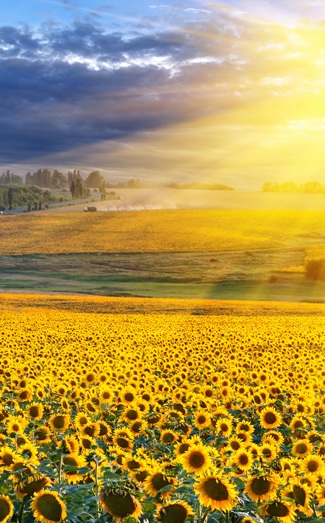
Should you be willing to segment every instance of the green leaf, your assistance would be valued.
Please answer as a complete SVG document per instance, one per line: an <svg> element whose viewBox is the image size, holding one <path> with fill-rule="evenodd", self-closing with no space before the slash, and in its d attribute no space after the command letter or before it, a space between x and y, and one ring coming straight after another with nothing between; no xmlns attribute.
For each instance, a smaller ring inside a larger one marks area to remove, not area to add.
<svg viewBox="0 0 325 523"><path fill-rule="evenodd" d="M170 491L174 488L173 487L172 485L168 485L164 487L159 490L158 493L162 493Z"/></svg>
<svg viewBox="0 0 325 523"><path fill-rule="evenodd" d="M77 508L71 511L67 514L67 519L70 519L77 516L82 514L83 512L83 508L81 507L79 508Z"/></svg>
<svg viewBox="0 0 325 523"><path fill-rule="evenodd" d="M149 502L145 502L141 504L143 505L142 506L145 514L152 515L154 512L156 507L154 503Z"/></svg>
<svg viewBox="0 0 325 523"><path fill-rule="evenodd" d="M120 476L110 471L106 470L104 473L104 477L108 479L116 480L120 480L121 478Z"/></svg>

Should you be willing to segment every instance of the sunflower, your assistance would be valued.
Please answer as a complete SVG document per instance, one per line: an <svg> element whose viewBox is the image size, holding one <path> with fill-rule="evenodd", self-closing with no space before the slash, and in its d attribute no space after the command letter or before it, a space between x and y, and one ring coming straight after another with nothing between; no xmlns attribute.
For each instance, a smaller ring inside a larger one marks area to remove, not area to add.
<svg viewBox="0 0 325 523"><path fill-rule="evenodd" d="M208 414L202 411L199 411L195 416L194 423L195 427L199 429L203 429L209 426L210 424L210 418Z"/></svg>
<svg viewBox="0 0 325 523"><path fill-rule="evenodd" d="M121 400L124 405L130 405L136 402L136 395L135 390L131 387L126 387L128 388L125 388L121 391L120 396Z"/></svg>
<svg viewBox="0 0 325 523"><path fill-rule="evenodd" d="M262 516L267 516L276 517L280 522L285 523L290 523L295 520L295 510L294 506L286 501L282 500L283 501L277 501L270 503L268 503L262 506L260 512Z"/></svg>
<svg viewBox="0 0 325 523"><path fill-rule="evenodd" d="M13 505L9 497L4 495L0 495L0 523L6 523L13 515Z"/></svg>
<svg viewBox="0 0 325 523"><path fill-rule="evenodd" d="M10 419L7 422L7 433L10 434L14 433L17 434L23 434L24 430L24 429L21 422L16 420L17 419L12 419L8 418Z"/></svg>
<svg viewBox="0 0 325 523"><path fill-rule="evenodd" d="M41 426L36 429L34 433L34 440L40 445L44 444L50 441L50 431L47 427L43 426Z"/></svg>
<svg viewBox="0 0 325 523"><path fill-rule="evenodd" d="M50 480L46 477L42 475L33 475L21 480L17 484L15 493L21 498L27 495L32 495L42 490L42 489L50 484Z"/></svg>
<svg viewBox="0 0 325 523"><path fill-rule="evenodd" d="M265 407L260 414L260 424L263 428L268 429L272 429L277 427L281 425L282 421L282 418L273 407Z"/></svg>
<svg viewBox="0 0 325 523"><path fill-rule="evenodd" d="M216 431L217 433L221 432L224 437L228 438L232 432L232 428L233 429L231 420L227 418L221 418L217 421L216 426Z"/></svg>
<svg viewBox="0 0 325 523"><path fill-rule="evenodd" d="M85 425L86 425L89 423L91 423L91 419L86 414L82 413L78 413L78 414L75 419L75 425L80 429Z"/></svg>
<svg viewBox="0 0 325 523"><path fill-rule="evenodd" d="M17 400L20 402L26 402L30 401L32 397L32 391L26 388L21 390L20 391L17 396Z"/></svg>
<svg viewBox="0 0 325 523"><path fill-rule="evenodd" d="M171 430L164 430L166 431L162 431L160 438L160 442L165 445L170 445L174 443L178 440L179 436L179 435Z"/></svg>
<svg viewBox="0 0 325 523"><path fill-rule="evenodd" d="M60 432L65 432L69 425L70 419L69 415L65 414L57 414L50 418L49 423L52 429L52 430Z"/></svg>
<svg viewBox="0 0 325 523"><path fill-rule="evenodd" d="M140 419L142 415L140 409L136 406L138 405L133 405L130 407L126 408L123 414L122 418L125 422L130 423L134 422Z"/></svg>
<svg viewBox="0 0 325 523"><path fill-rule="evenodd" d="M296 416L296 417L293 418L289 425L292 431L293 432L297 431L295 430L306 428L306 421L301 417Z"/></svg>
<svg viewBox="0 0 325 523"><path fill-rule="evenodd" d="M19 452L21 455L31 463L37 465L39 464L37 447L35 447L32 443L28 442L20 447Z"/></svg>
<svg viewBox="0 0 325 523"><path fill-rule="evenodd" d="M167 503L164 505L158 505L155 515L155 520L158 523L184 523L187 517L194 514L194 513L190 506L185 502L181 500L174 500L173 502Z"/></svg>
<svg viewBox="0 0 325 523"><path fill-rule="evenodd" d="M100 392L99 397L101 403L109 403L113 398L112 392L107 388L102 388Z"/></svg>
<svg viewBox="0 0 325 523"><path fill-rule="evenodd" d="M277 449L276 445L271 443L271 444L266 443L261 446L259 450L259 454L263 461L271 462L272 461L277 458Z"/></svg>
<svg viewBox="0 0 325 523"><path fill-rule="evenodd" d="M308 455L304 460L302 464L302 470L307 474L312 474L317 476L321 476L323 474L324 468L325 467L324 462L319 456L315 455Z"/></svg>
<svg viewBox="0 0 325 523"><path fill-rule="evenodd" d="M128 470L131 471L139 469L141 466L141 465L140 461L139 461L133 457L131 453L128 453L124 455L122 459L122 466Z"/></svg>
<svg viewBox="0 0 325 523"><path fill-rule="evenodd" d="M69 453L72 454L78 454L80 450L80 446L76 436L72 435L70 436L66 436L64 440Z"/></svg>
<svg viewBox="0 0 325 523"><path fill-rule="evenodd" d="M148 469L148 467L144 466L130 472L130 476L137 482L139 483L143 483L146 480L150 473Z"/></svg>
<svg viewBox="0 0 325 523"><path fill-rule="evenodd" d="M113 439L113 444L118 446L126 450L131 450L133 446L133 439L134 437L132 433L128 428L126 428L115 431Z"/></svg>
<svg viewBox="0 0 325 523"><path fill-rule="evenodd" d="M63 458L63 464L64 466L81 468L86 466L86 461L84 457L82 455L80 456L79 457L77 453L73 453L69 454ZM67 479L69 483L77 483L80 478L80 475L78 475L78 470L64 470L64 474Z"/></svg>
<svg viewBox="0 0 325 523"><path fill-rule="evenodd" d="M245 450L240 450L234 455L233 460L237 467L242 471L247 471L252 467L254 459L251 453Z"/></svg>
<svg viewBox="0 0 325 523"><path fill-rule="evenodd" d="M138 435L144 432L147 426L147 425L146 421L142 420L138 420L140 421L136 421L129 425L129 429L134 436Z"/></svg>
<svg viewBox="0 0 325 523"><path fill-rule="evenodd" d="M87 454L93 447L97 447L98 446L96 440L93 438L89 436L81 435L79 438L80 443L82 451L86 453Z"/></svg>
<svg viewBox="0 0 325 523"><path fill-rule="evenodd" d="M80 431L82 435L86 435L92 437L97 437L100 431L100 427L99 427L98 423L90 422L92 423L88 423L82 427Z"/></svg>
<svg viewBox="0 0 325 523"><path fill-rule="evenodd" d="M252 500L257 502L266 501L272 498L275 494L277 488L280 483L280 479L276 475L272 474L267 475L255 476L250 476L246 484L244 492L247 493Z"/></svg>
<svg viewBox="0 0 325 523"><path fill-rule="evenodd" d="M311 453L313 449L313 445L310 443L308 439L302 439L293 445L292 450L293 454L298 457L301 458L306 456Z"/></svg>
<svg viewBox="0 0 325 523"><path fill-rule="evenodd" d="M239 451L243 446L243 442L237 438L236 437L232 437L232 438L228 440L228 449L229 449L235 452Z"/></svg>
<svg viewBox="0 0 325 523"><path fill-rule="evenodd" d="M311 490L309 486L303 483L298 478L294 479L289 479L289 487L283 491L283 495L288 498L292 499L295 503L300 512L302 512L307 516L312 515L312 511L310 508L311 494Z"/></svg>
<svg viewBox="0 0 325 523"><path fill-rule="evenodd" d="M180 456L189 450L191 444L189 440L187 438L185 439L184 439L176 445L175 450L176 456Z"/></svg>
<svg viewBox="0 0 325 523"><path fill-rule="evenodd" d="M133 517L137 519L141 515L142 509L141 505L138 501L132 494L128 492L124 492L118 489L108 489L100 492L100 501L103 508L105 510L113 517L115 521L119 521L129 517Z"/></svg>
<svg viewBox="0 0 325 523"><path fill-rule="evenodd" d="M98 438L102 438L103 439L108 437L111 433L111 428L103 421L99 421L98 420L97 425L99 428L99 432L97 436Z"/></svg>
<svg viewBox="0 0 325 523"><path fill-rule="evenodd" d="M0 462L6 466L9 467L16 461L20 458L17 453L13 451L10 447L6 446L5 446L1 448L0 453Z"/></svg>
<svg viewBox="0 0 325 523"><path fill-rule="evenodd" d="M43 405L39 403L33 403L29 405L27 409L27 413L28 417L35 421L41 419L43 415Z"/></svg>
<svg viewBox="0 0 325 523"><path fill-rule="evenodd" d="M24 475L28 475L32 474L32 470L28 467L28 462L24 460L19 460L12 465L11 464L10 471L15 473L13 475L15 481L20 481ZM21 471L17 474L16 471Z"/></svg>
<svg viewBox="0 0 325 523"><path fill-rule="evenodd" d="M230 484L228 480L214 468L211 472L204 474L196 484L195 491L199 496L199 500L204 506L209 507L213 510L219 510L230 511L237 503L237 496L235 487Z"/></svg>
<svg viewBox="0 0 325 523"><path fill-rule="evenodd" d="M206 448L200 442L199 444L190 446L191 447L178 458L187 472L194 472L198 474L205 471L211 464L211 460L208 452Z"/></svg>
<svg viewBox="0 0 325 523"><path fill-rule="evenodd" d="M316 496L318 501L320 505L324 505L325 503L325 485L319 485L316 491Z"/></svg>
<svg viewBox="0 0 325 523"><path fill-rule="evenodd" d="M157 467L156 466L147 477L144 482L144 486L146 491L152 496L156 496L161 489L167 486L174 486L174 479L167 477L163 470L162 470ZM161 493L161 497L164 498L171 496L171 490Z"/></svg>
<svg viewBox="0 0 325 523"><path fill-rule="evenodd" d="M31 506L35 518L42 523L59 523L66 518L67 514L65 505L56 492L53 492L49 490L45 490L36 494L33 498Z"/></svg>
<svg viewBox="0 0 325 523"><path fill-rule="evenodd" d="M241 421L243 422L239 422L236 428L236 432L246 432L250 434L252 434L254 431L254 426L248 422L246 421Z"/></svg>

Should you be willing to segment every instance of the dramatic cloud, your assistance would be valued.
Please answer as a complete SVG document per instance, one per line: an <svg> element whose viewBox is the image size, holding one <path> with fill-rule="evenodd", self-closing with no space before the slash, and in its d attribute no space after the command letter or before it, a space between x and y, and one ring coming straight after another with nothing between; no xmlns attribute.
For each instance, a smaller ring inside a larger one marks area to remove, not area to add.
<svg viewBox="0 0 325 523"><path fill-rule="evenodd" d="M18 172L19 166L45 165L64 168L74 166L84 169L99 168L110 178L137 176L148 181L196 179L219 181L239 186L258 186L266 179L318 179L322 174L325 156L323 145L325 126L324 88L325 56L323 49L324 22L303 20L291 26L268 19L249 16L234 6L202 3L202 9L185 9L151 5L154 17L146 17L146 31L134 27L129 33L108 32L101 24L76 22L67 28L54 24L35 29L28 27L0 27L0 135L1 145L0 160L4 167L13 164ZM272 4L257 2L263 11ZM289 0L285 3L286 13L291 6Z"/></svg>

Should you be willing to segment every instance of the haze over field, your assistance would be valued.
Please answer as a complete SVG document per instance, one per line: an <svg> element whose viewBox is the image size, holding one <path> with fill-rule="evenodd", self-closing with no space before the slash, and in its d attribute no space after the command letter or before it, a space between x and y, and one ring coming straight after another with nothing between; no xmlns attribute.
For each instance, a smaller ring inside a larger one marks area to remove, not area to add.
<svg viewBox="0 0 325 523"><path fill-rule="evenodd" d="M323 44L325 9L324 2L232 0L216 3L199 0L153 4L144 0L102 3L97 0L79 0L73 3L50 0L31 0L27 3L19 0L13 4L4 0L0 17L0 113L1 165L20 174L42 167L65 169L75 167L85 173L97 168L109 180L124 181L132 177L151 182L194 181L226 183L238 189L258 190L264 181L316 180L324 183L325 150L323 146L325 126L324 83L325 62Z"/></svg>

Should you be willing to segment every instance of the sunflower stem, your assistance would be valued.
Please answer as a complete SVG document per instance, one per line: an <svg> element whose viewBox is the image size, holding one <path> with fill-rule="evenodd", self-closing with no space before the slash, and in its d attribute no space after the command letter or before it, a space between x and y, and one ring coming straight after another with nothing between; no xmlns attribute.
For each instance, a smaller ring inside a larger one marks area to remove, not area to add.
<svg viewBox="0 0 325 523"><path fill-rule="evenodd" d="M59 468L58 475L59 473L58 482L60 486L61 483L61 478L62 468L62 464L63 456L61 451L59 459Z"/></svg>
<svg viewBox="0 0 325 523"><path fill-rule="evenodd" d="M98 496L99 492L98 485L98 463L96 458L95 460L95 475L96 489L97 507L97 514L99 515L100 510L99 509L99 505Z"/></svg>
<svg viewBox="0 0 325 523"><path fill-rule="evenodd" d="M227 510L225 515L226 523L229 523L229 511Z"/></svg>
<svg viewBox="0 0 325 523"><path fill-rule="evenodd" d="M25 498L23 497L20 509L18 518L18 522L21 523L22 521L23 512L24 506L24 502Z"/></svg>

